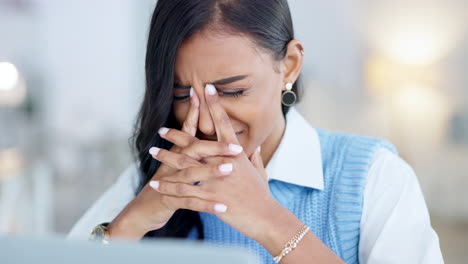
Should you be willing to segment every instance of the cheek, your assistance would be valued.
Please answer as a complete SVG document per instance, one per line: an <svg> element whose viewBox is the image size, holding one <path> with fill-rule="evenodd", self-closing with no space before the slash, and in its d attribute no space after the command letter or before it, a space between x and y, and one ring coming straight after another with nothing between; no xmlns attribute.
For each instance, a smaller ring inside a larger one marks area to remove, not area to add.
<svg viewBox="0 0 468 264"><path fill-rule="evenodd" d="M251 151L266 140L271 133L278 122L277 121L277 115L270 103L269 106L250 105L249 107L245 106L243 112L236 112L242 119L239 118L241 122L245 124L248 128L248 132L245 139L244 146Z"/></svg>
<svg viewBox="0 0 468 264"><path fill-rule="evenodd" d="M269 136L273 133L276 127L280 124L281 118L283 118L281 107L280 89L272 89L267 92L265 90L261 96L256 96L255 102L250 105L250 107L244 106L251 111L244 115L249 117L246 121L249 126L249 131L248 138L249 144L252 149L266 141Z"/></svg>

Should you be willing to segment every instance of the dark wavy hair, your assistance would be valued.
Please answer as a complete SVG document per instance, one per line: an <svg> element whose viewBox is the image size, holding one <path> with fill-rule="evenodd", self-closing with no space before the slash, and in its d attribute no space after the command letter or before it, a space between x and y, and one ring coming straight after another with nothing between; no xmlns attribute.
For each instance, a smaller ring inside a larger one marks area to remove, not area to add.
<svg viewBox="0 0 468 264"><path fill-rule="evenodd" d="M140 184L136 194L146 185L161 165L159 161L153 159L148 153L149 149L153 146L168 149L172 147L171 143L161 138L157 132L160 127L165 127L181 129L173 114L173 92L176 56L178 49L185 40L205 29L211 29L230 34L242 34L249 37L257 47L271 54L277 62L286 56L288 42L294 39L293 25L287 0L158 0L150 24L145 63L146 87L142 104L137 117L131 142L136 160L139 164ZM192 228L196 227L200 235L199 239L203 239L203 226L198 212L179 208L163 228L148 232L143 238L162 237L185 238ZM292 90L300 97L298 86L300 82L299 78L293 86ZM283 115L287 114L289 107L282 106Z"/></svg>

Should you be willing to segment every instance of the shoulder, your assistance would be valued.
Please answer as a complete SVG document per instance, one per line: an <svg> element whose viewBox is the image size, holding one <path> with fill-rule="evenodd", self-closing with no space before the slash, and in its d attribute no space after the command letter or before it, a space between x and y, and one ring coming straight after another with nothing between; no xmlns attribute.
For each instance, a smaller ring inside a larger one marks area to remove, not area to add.
<svg viewBox="0 0 468 264"><path fill-rule="evenodd" d="M100 223L112 221L129 202L134 199L139 183L140 178L139 175L138 163L133 163L126 168L119 176L115 182L99 197L76 223L73 227L68 235L68 238L86 239L94 227Z"/></svg>
<svg viewBox="0 0 468 264"><path fill-rule="evenodd" d="M395 263L408 261L412 263L443 263L439 245L438 236L431 226L429 212L417 177L411 166L399 156L385 149L379 149L375 155L368 173L367 182L365 187L363 207L360 228L361 243L359 257L362 263L376 263L384 259ZM388 251L389 246L400 252L389 259ZM393 243L400 240L398 244Z"/></svg>
<svg viewBox="0 0 468 264"><path fill-rule="evenodd" d="M375 203L379 202L380 203L385 202L389 208L393 208L394 204L398 203L403 195L408 192L422 196L422 192L416 174L411 166L399 156L386 149L382 148L376 152L376 153L370 167L364 192L364 203L363 222L365 222L369 208L373 207Z"/></svg>
<svg viewBox="0 0 468 264"><path fill-rule="evenodd" d="M383 181L387 181L403 183L412 180L417 180L415 173L413 169L408 163L395 153L392 152L385 148L380 148L374 155L370 168L368 173L370 178L373 182Z"/></svg>
<svg viewBox="0 0 468 264"><path fill-rule="evenodd" d="M371 211L375 204L385 202L388 209L393 208L393 205L397 203L402 195L409 189L416 190L420 193L419 183L414 171L409 164L396 154L384 148L381 148L375 153L368 172L366 186L365 184L364 195L363 223L365 223L369 211Z"/></svg>

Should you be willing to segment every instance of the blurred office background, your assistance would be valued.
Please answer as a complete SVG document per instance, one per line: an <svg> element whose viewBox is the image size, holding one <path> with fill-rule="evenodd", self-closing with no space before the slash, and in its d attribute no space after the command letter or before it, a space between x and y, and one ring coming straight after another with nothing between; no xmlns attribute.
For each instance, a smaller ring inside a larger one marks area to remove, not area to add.
<svg viewBox="0 0 468 264"><path fill-rule="evenodd" d="M144 89L144 61L147 29L156 0L66 0L0 0L0 233L16 233L37 234L65 233L92 203L118 176L132 160L128 140ZM305 93L299 108L314 126L333 130L385 137L396 143L402 157L414 167L426 199L434 227L439 234L446 263L466 263L468 256L468 154L468 0L378 0L326 1L290 0L297 37L305 44L305 63L303 73Z"/></svg>

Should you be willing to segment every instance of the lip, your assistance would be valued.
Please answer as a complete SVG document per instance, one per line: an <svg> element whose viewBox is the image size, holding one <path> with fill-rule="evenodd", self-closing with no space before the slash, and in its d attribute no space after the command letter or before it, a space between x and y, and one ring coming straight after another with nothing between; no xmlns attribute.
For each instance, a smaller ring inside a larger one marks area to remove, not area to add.
<svg viewBox="0 0 468 264"><path fill-rule="evenodd" d="M216 141L217 140L217 136L213 136L209 137L201 137L202 140ZM240 131L235 133L238 138L242 133L243 135L243 131Z"/></svg>

